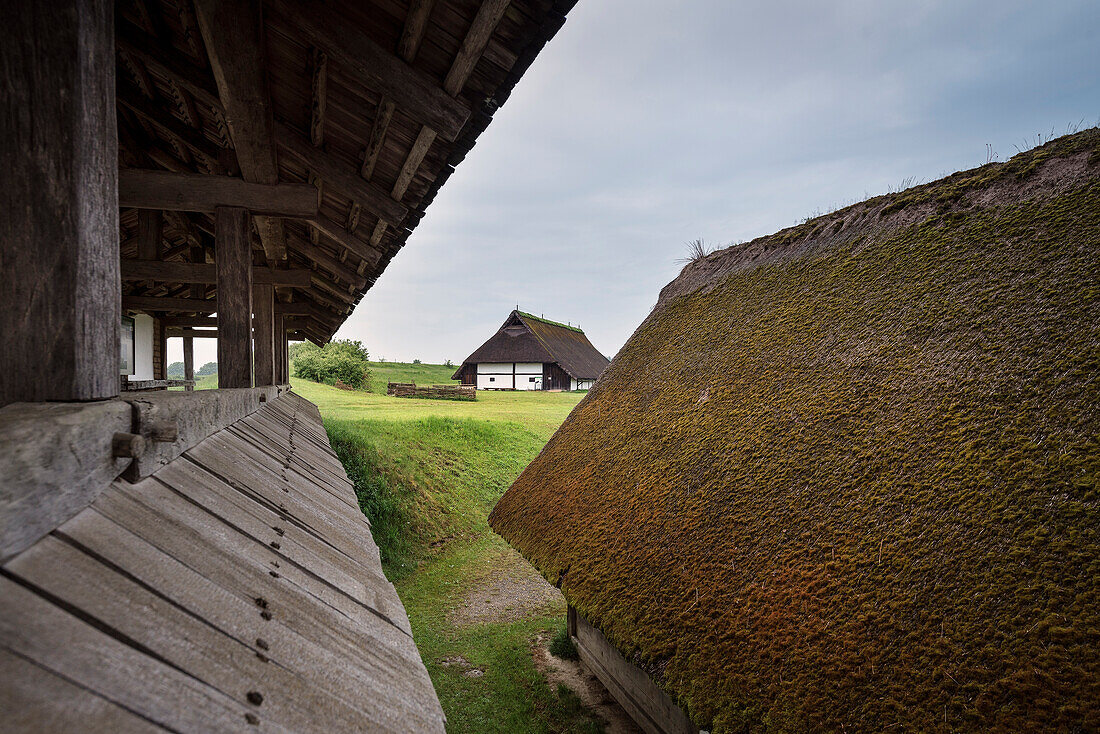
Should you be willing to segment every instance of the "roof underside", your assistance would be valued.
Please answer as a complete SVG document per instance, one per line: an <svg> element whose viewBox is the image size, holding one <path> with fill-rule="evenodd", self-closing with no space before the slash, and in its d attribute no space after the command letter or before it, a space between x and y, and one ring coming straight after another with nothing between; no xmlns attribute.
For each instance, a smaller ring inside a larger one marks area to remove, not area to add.
<svg viewBox="0 0 1100 734"><path fill-rule="evenodd" d="M464 360L464 365L491 362L557 363L571 377L578 380L596 380L609 363L606 357L599 353L580 329L540 318L514 310L494 335Z"/></svg>
<svg viewBox="0 0 1100 734"><path fill-rule="evenodd" d="M119 167L242 177L256 183L312 183L318 188L319 214L308 219L256 218L254 264L312 270L309 285L277 288L277 302L289 304L293 331L319 342L329 339L407 240L439 188L470 149L546 41L554 35L575 0L431 0L317 1L310 3L189 0L121 0L116 12ZM166 212L162 260L188 262L212 260L214 225L212 213ZM214 285L127 280L123 295L211 299ZM254 89L242 84L248 60L216 57L220 41L222 57L234 49L234 34L223 29L239 25L246 41L252 26L261 58ZM141 226L137 209L121 210L121 250L123 259L140 258ZM209 308L188 312L178 303L164 311L195 318L211 313ZM144 303L139 310L159 310Z"/></svg>
<svg viewBox="0 0 1100 734"><path fill-rule="evenodd" d="M0 683L14 705L5 711L5 725L16 731L244 731L253 723L269 731L443 731L444 717L412 636L402 603L381 570L378 551L345 472L330 447L316 407L289 392L253 414L213 434L141 482L115 481L93 504L5 564L0 584Z"/></svg>
<svg viewBox="0 0 1100 734"><path fill-rule="evenodd" d="M489 523L538 567L627 657L640 663L708 730L868 731L955 728L970 730L1088 730L1100 727L1100 534L1097 522L1100 474L1100 298L1100 131L1091 130L995 164L835 212L795 228L708 256L686 267L596 385L494 509Z"/></svg>

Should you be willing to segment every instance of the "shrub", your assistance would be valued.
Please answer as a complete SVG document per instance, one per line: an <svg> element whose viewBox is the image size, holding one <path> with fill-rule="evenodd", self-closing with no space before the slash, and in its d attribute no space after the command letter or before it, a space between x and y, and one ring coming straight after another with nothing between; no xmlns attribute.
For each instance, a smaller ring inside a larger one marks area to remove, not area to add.
<svg viewBox="0 0 1100 734"><path fill-rule="evenodd" d="M212 375L217 374L217 362L207 362L194 373L198 376Z"/></svg>
<svg viewBox="0 0 1100 734"><path fill-rule="evenodd" d="M369 383L368 353L359 341L341 340L328 343L321 347L306 343L296 350L293 366L295 376L332 385L338 380L354 388L360 388Z"/></svg>
<svg viewBox="0 0 1100 734"><path fill-rule="evenodd" d="M182 378L184 375L184 362L173 362L167 366L167 376L170 378Z"/></svg>
<svg viewBox="0 0 1100 734"><path fill-rule="evenodd" d="M552 640L549 646L550 653L562 659L569 660L579 660L579 655L577 649L567 629L561 629Z"/></svg>

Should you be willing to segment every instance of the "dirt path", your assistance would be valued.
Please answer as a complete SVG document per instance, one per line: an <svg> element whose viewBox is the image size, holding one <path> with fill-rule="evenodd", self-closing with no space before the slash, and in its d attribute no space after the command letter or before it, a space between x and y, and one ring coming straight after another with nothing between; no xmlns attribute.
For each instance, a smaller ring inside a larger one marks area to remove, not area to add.
<svg viewBox="0 0 1100 734"><path fill-rule="evenodd" d="M566 604L561 592L550 584L524 559L514 550L507 548L491 562L483 579L470 590L463 602L448 615L448 621L455 626L471 626L481 624L517 621L529 616L560 613L564 625ZM560 683L570 688L593 714L604 722L606 734L640 734L640 730L599 681L578 662L560 659L548 651L549 640L540 635L532 643L531 654L536 667L546 678L551 689L556 690ZM465 659L459 657L443 661L444 667L457 666L468 676L478 676L484 672L470 666Z"/></svg>

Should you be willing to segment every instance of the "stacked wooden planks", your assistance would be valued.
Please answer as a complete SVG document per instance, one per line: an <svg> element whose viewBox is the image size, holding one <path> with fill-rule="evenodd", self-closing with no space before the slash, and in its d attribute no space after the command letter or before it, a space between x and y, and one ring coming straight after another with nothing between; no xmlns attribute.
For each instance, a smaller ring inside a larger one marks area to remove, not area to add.
<svg viewBox="0 0 1100 734"><path fill-rule="evenodd" d="M378 552L343 468L331 449L314 405L289 392L253 414L208 437L151 476L133 484L119 479L88 508L4 564L0 577L0 701L5 731L144 730L206 731L250 728L278 731L443 731L444 715L412 639L406 614L393 588L381 572Z"/></svg>
<svg viewBox="0 0 1100 734"><path fill-rule="evenodd" d="M477 399L475 386L469 385L444 385L418 386L414 383L397 383L389 382L387 388L387 395L399 397L404 397L430 399L457 400L473 401Z"/></svg>

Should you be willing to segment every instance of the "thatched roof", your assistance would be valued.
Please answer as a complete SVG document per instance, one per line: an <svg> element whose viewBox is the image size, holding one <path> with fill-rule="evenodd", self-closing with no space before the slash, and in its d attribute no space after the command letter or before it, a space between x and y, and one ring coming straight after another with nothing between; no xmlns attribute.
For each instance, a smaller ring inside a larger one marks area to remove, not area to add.
<svg viewBox="0 0 1100 734"><path fill-rule="evenodd" d="M494 509L489 523L538 567L625 654L640 664L703 726L712 730L907 731L940 729L1085 731L1100 728L1100 261L1100 131L1091 129L995 164L837 211L794 228L710 255L686 267L588 395Z"/></svg>
<svg viewBox="0 0 1100 734"><path fill-rule="evenodd" d="M407 240L438 191L472 147L543 46L553 37L576 0L486 0L482 2L440 2L317 0L301 3L284 0L217 2L210 0L121 0L116 9L119 160L123 173L152 171L194 174L265 184L313 184L320 204L308 215L256 217L254 264L307 272L302 283L278 289L278 300L294 331L319 342L329 339ZM124 272L123 308L204 316L215 304L187 302L210 300L212 286L182 282L170 275L144 280ZM214 211L168 211L155 259L175 263L203 263L213 251ZM120 219L121 256L127 261L152 259L139 244L151 225L123 200ZM172 325L215 325L210 319L175 316Z"/></svg>
<svg viewBox="0 0 1100 734"><path fill-rule="evenodd" d="M575 380L594 380L598 378L610 361L594 347L580 328L539 317L514 309L498 331L488 340L463 361L463 366L489 362L556 363ZM458 380L462 369L461 365L453 378Z"/></svg>

